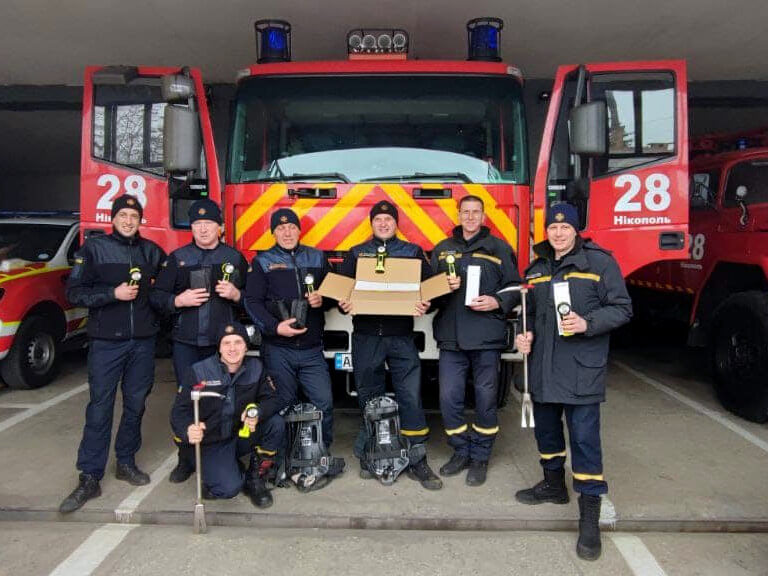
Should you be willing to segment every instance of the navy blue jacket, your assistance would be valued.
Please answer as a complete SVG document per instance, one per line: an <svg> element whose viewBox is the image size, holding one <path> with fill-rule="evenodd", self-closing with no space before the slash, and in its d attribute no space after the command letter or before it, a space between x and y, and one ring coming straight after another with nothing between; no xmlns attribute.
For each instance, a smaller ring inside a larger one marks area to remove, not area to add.
<svg viewBox="0 0 768 576"><path fill-rule="evenodd" d="M439 309L433 321L433 333L440 349L462 350L502 349L507 346L506 333L506 317L519 301L519 292L507 292L496 294L500 289L521 283L516 259L511 247L504 241L490 234L490 230L484 226L468 241L464 239L462 228L457 226L450 237L440 242L434 249L432 255L432 268L437 273L449 271L445 258L449 255L454 255L456 274L462 278L459 290L436 299L433 305ZM501 305L498 309L490 312L476 312L465 305L467 265L479 266L481 270L479 295L493 295Z"/></svg>
<svg viewBox="0 0 768 576"><path fill-rule="evenodd" d="M528 329L535 334L530 359L530 389L534 401L541 403L587 404L605 401L605 380L609 347L609 332L631 320L632 306L619 266L610 253L590 241L577 237L576 247L559 262L555 261L553 248L547 241L534 245L534 252L538 257L526 270L526 281L534 287L528 294ZM554 282L568 282L572 310L588 322L586 333L560 337L557 328L559 317L555 311L553 288Z"/></svg>
<svg viewBox="0 0 768 576"><path fill-rule="evenodd" d="M219 297L215 290L217 281L223 279L222 264L229 263L235 265L235 271L230 275L230 280L241 292L241 302L248 266L244 258L239 251L221 242L214 249L202 249L192 242L171 253L162 267L150 296L153 307L173 317L173 340L198 347L217 345L220 327L236 319L236 307L242 304ZM174 304L175 297L191 287L189 274L194 270L208 269L211 280L209 301L198 307L190 307L176 308Z"/></svg>
<svg viewBox="0 0 768 576"><path fill-rule="evenodd" d="M421 260L421 281L427 279L431 274L431 268L421 247L415 244L403 241L396 237L384 241L372 236L371 239L350 249L346 255L340 269L341 274L351 278L355 278L358 258L376 258L378 246L384 246L388 257L403 258L413 258ZM353 330L360 334L384 336L404 336L413 334L413 316L359 315L353 315Z"/></svg>
<svg viewBox="0 0 768 576"><path fill-rule="evenodd" d="M207 424L202 444L209 444L234 438L241 425L240 417L246 406L251 403L257 404L259 411L259 421L263 422L282 409L285 405L278 396L271 378L267 376L259 359L252 357L246 357L240 369L232 375L217 354L191 365L178 389L171 413L171 426L177 438L186 443L188 442L187 429L189 425L194 423L194 411L190 393L193 386L204 382L206 390L223 394L224 398L206 397L200 398L200 421Z"/></svg>
<svg viewBox="0 0 768 576"><path fill-rule="evenodd" d="M158 332L158 322L149 301L150 288L165 258L165 253L158 245L137 235L128 239L115 231L109 235L100 234L89 237L75 256L75 263L67 282L66 296L72 304L89 308L87 331L90 338L121 340L150 337ZM130 280L129 270L135 267L141 268L138 297L132 301L120 301L115 296L115 287Z"/></svg>
<svg viewBox="0 0 768 576"><path fill-rule="evenodd" d="M306 292L305 277L310 272L314 277L314 288L318 289L329 269L324 253L320 250L299 244L294 250L288 251L276 245L270 249L257 255L253 260L250 272L247 279L245 307L248 313L261 332L264 339L271 344L304 349L321 346L324 324L324 308L334 305L332 301L325 299L323 308L309 308L307 319L307 332L296 337L288 338L277 335L276 330L281 320L277 302L282 301L290 313L292 300L303 298Z"/></svg>

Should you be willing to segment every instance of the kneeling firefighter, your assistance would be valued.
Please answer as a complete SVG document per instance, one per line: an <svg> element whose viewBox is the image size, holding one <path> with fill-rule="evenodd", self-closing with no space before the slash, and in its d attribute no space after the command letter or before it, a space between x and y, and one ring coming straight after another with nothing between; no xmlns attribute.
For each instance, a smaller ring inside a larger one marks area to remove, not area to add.
<svg viewBox="0 0 768 576"><path fill-rule="evenodd" d="M265 508L272 505L273 499L266 485L266 479L272 472L278 450L283 447L285 439L285 421L279 412L284 406L276 392L271 378L265 374L261 361L247 356L247 333L241 323L231 322L221 328L219 342L219 353L192 365L178 391L171 413L171 425L179 441L195 444L201 443L204 498L233 498L243 489L256 507ZM200 400L200 423L195 424L190 391L194 387L217 393L217 397L205 397ZM244 475L237 459L250 453L250 466Z"/></svg>
<svg viewBox="0 0 768 576"><path fill-rule="evenodd" d="M345 463L344 458L335 458L331 456L323 435L323 427L324 413L311 403L299 403L289 408L284 417L288 427L288 441L285 464L287 476L297 487L300 492L307 492L320 489L327 485L334 477L339 475L344 471Z"/></svg>

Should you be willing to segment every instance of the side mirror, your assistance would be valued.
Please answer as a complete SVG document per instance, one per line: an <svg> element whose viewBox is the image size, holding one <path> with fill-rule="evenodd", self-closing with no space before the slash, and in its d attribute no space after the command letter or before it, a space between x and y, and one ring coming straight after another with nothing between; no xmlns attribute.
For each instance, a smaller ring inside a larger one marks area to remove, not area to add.
<svg viewBox="0 0 768 576"><path fill-rule="evenodd" d="M746 198L748 194L748 190L746 186L744 185L739 185L736 189L735 193L738 200L742 201Z"/></svg>
<svg viewBox="0 0 768 576"><path fill-rule="evenodd" d="M194 83L191 77L183 75L167 75L162 77L161 84L161 93L164 100L169 103L185 102L194 95Z"/></svg>
<svg viewBox="0 0 768 576"><path fill-rule="evenodd" d="M693 208L705 208L710 206L710 193L708 187L704 184L700 182L694 182L692 190L693 192L690 197L690 206Z"/></svg>
<svg viewBox="0 0 768 576"><path fill-rule="evenodd" d="M570 129L569 137L571 153L579 155L590 156L599 156L607 154L607 111L605 101L596 101L578 106L572 110L569 117Z"/></svg>
<svg viewBox="0 0 768 576"><path fill-rule="evenodd" d="M164 118L163 161L166 172L171 174L198 171L202 145L197 114L188 108L169 104L165 109Z"/></svg>

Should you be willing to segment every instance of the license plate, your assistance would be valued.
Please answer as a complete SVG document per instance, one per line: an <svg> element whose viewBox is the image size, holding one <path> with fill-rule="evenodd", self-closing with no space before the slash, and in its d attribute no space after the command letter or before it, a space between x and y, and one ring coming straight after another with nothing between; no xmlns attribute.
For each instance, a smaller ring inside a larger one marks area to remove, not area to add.
<svg viewBox="0 0 768 576"><path fill-rule="evenodd" d="M334 358L335 362L335 369L341 371L347 371L351 372L353 369L351 353L336 353Z"/></svg>

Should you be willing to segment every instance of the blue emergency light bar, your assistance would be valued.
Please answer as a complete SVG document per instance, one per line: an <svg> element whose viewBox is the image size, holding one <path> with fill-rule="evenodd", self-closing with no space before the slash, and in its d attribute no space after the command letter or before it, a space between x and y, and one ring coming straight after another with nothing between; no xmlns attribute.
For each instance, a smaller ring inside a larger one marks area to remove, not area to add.
<svg viewBox="0 0 768 576"><path fill-rule="evenodd" d="M257 63L288 62L291 60L291 26L287 21L281 20L265 19L254 22L257 47Z"/></svg>
<svg viewBox="0 0 768 576"><path fill-rule="evenodd" d="M468 56L468 60L473 61L484 61L501 62L500 41L500 37L503 26L503 20L499 18L486 17L470 20L467 24Z"/></svg>

